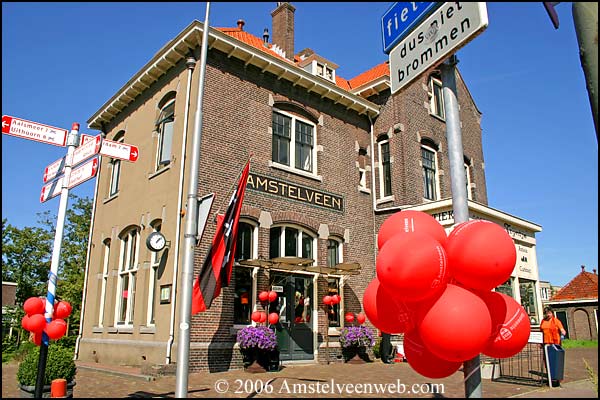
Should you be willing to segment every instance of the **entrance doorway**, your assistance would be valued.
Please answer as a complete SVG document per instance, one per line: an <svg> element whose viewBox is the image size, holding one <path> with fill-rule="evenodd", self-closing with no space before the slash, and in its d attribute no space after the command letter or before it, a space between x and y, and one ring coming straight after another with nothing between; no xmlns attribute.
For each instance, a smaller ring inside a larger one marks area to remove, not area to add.
<svg viewBox="0 0 600 400"><path fill-rule="evenodd" d="M313 321L312 308L313 280L311 276L294 275L271 271L270 289L278 293L278 301L272 304L269 312L279 312L279 322L275 325L278 345L280 352L281 361L292 360L314 360L314 344L312 326Z"/></svg>

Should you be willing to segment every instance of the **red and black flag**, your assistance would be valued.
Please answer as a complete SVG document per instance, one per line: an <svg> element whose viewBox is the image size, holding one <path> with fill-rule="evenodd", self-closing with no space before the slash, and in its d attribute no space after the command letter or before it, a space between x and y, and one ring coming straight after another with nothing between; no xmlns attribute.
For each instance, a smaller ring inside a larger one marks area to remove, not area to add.
<svg viewBox="0 0 600 400"><path fill-rule="evenodd" d="M198 277L194 283L192 297L192 315L210 308L213 300L220 295L221 288L229 286L235 254L239 219L249 172L250 161L248 161L243 171L237 186L231 198L225 215L218 215L216 232Z"/></svg>

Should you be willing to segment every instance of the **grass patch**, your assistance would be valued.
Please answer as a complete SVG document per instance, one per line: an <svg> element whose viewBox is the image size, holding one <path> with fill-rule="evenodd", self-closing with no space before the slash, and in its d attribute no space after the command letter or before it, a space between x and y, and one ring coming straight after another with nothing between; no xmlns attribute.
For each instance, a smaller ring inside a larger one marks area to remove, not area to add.
<svg viewBox="0 0 600 400"><path fill-rule="evenodd" d="M566 339L562 342L561 346L565 349L576 348L597 348L598 346L598 341L596 340L576 340Z"/></svg>
<svg viewBox="0 0 600 400"><path fill-rule="evenodd" d="M584 364L589 376L590 376L590 380L592 381L593 385L595 387L597 394L598 392L598 377L597 373L595 373L593 369L589 364L586 359L583 359Z"/></svg>

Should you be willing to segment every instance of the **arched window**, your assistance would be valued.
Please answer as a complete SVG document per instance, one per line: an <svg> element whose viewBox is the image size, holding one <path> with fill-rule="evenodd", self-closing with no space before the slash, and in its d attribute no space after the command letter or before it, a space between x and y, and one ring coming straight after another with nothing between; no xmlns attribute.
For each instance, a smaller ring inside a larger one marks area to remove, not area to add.
<svg viewBox="0 0 600 400"><path fill-rule="evenodd" d="M160 107L160 113L155 125L158 136L157 146L156 167L156 171L171 163L172 144L174 129L174 124L175 118L174 114L175 110L175 93L172 92L166 96L165 96L159 105Z"/></svg>
<svg viewBox="0 0 600 400"><path fill-rule="evenodd" d="M466 178L466 186L467 198L470 200L474 199L473 198L471 188L471 161L466 157L464 157L464 167Z"/></svg>
<svg viewBox="0 0 600 400"><path fill-rule="evenodd" d="M121 160L116 158L112 158L109 163L111 170L109 189L109 198L118 194L119 188L121 169ZM116 134L113 140L116 142L124 143L124 138L125 132L121 131Z"/></svg>
<svg viewBox="0 0 600 400"><path fill-rule="evenodd" d="M140 232L139 228L134 226L127 229L120 235L121 246L119 264L116 309L115 317L117 325L133 325L136 288L136 278L139 266L138 259L138 255Z"/></svg>
<svg viewBox="0 0 600 400"><path fill-rule="evenodd" d="M390 143L388 135L382 135L378 140L379 160L381 168L380 171L380 198L388 197L392 195L392 185L391 166Z"/></svg>
<svg viewBox="0 0 600 400"><path fill-rule="evenodd" d="M270 258L285 257L297 257L316 260L316 244L315 235L304 228L293 226L277 226L270 229Z"/></svg>
<svg viewBox="0 0 600 400"><path fill-rule="evenodd" d="M427 139L423 139L421 142L422 168L423 170L424 198L430 200L438 200L439 193L438 186L438 173L437 150L437 146L431 141Z"/></svg>
<svg viewBox="0 0 600 400"><path fill-rule="evenodd" d="M237 238L235 259L236 263L233 277L234 285L234 324L243 325L251 324L251 316L254 306L256 286L256 268L240 265L237 262L241 260L255 259L257 252L257 240L258 230L254 221L240 219Z"/></svg>

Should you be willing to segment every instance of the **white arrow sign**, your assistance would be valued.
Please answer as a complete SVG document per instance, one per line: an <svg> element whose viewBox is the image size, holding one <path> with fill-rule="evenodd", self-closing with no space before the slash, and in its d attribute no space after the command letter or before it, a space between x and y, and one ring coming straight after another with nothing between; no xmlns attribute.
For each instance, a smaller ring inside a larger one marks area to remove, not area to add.
<svg viewBox="0 0 600 400"><path fill-rule="evenodd" d="M68 187L72 188L92 178L96 175L98 168L98 157L91 160L72 170L71 173Z"/></svg>
<svg viewBox="0 0 600 400"><path fill-rule="evenodd" d="M54 162L46 167L44 172L43 179L44 183L45 183L53 179L64 172L65 162L65 157L61 157L60 159Z"/></svg>
<svg viewBox="0 0 600 400"><path fill-rule="evenodd" d="M137 161L139 154L138 148L136 146L120 142L117 142L106 139L102 141L102 145L100 150L100 154L106 156L120 159L133 162Z"/></svg>
<svg viewBox="0 0 600 400"><path fill-rule="evenodd" d="M64 147L66 144L66 139L68 134L67 130L46 125L6 115L2 115L2 133L11 135L27 139Z"/></svg>
<svg viewBox="0 0 600 400"><path fill-rule="evenodd" d="M74 151L71 165L74 166L82 162L98 153L101 146L102 139L100 135L98 135L91 140L87 141L79 146Z"/></svg>
<svg viewBox="0 0 600 400"><path fill-rule="evenodd" d="M61 176L60 178L42 187L40 201L42 203L61 194L61 191L63 183L64 176Z"/></svg>

